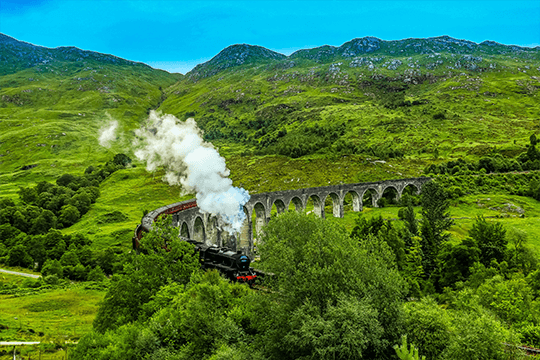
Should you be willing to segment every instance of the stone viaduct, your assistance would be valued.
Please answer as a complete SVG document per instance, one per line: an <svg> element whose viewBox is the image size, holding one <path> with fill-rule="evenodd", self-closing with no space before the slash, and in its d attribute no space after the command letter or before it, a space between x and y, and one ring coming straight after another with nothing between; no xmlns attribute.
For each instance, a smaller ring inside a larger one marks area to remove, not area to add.
<svg viewBox="0 0 540 360"><path fill-rule="evenodd" d="M219 246L225 246L237 250L242 250L252 256L254 247L254 236L260 232L263 226L270 221L272 208L276 210L278 214L285 212L292 206L297 211L303 211L310 201L313 206L312 212L318 216L325 217L325 203L332 202L333 217L344 217L344 201L346 196L350 194L352 199L352 209L357 212L363 209L363 199L366 192L371 192L372 206L377 207L377 202L388 188L393 188L397 195L397 200L401 197L405 187L412 186L415 193L420 194L423 185L432 178L423 177L417 178L390 180L375 182L348 184L281 191L253 194L243 209L246 216L241 232L236 238L223 231L219 230L217 219L214 215L200 213L198 207L194 207L173 213L173 225L181 228L181 236Z"/></svg>

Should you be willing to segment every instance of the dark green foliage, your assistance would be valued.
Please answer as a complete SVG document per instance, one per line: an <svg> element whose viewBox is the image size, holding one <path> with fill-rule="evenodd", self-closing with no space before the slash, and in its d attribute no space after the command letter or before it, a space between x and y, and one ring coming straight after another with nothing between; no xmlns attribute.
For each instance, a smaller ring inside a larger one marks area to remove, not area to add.
<svg viewBox="0 0 540 360"><path fill-rule="evenodd" d="M96 266L96 267L88 272L87 279L89 281L101 282L105 280L105 275L102 269L98 266Z"/></svg>
<svg viewBox="0 0 540 360"><path fill-rule="evenodd" d="M469 234L474 240L480 250L480 262L486 266L489 266L493 260L494 260L500 263L505 259L508 242L506 238L506 231L501 223L497 222L487 222L484 217L477 217L477 218L472 228L469 232Z"/></svg>
<svg viewBox="0 0 540 360"><path fill-rule="evenodd" d="M282 215L270 222L264 232L261 248L261 264L266 270L276 274L276 280L272 285L278 301L270 315L274 322L266 331L265 348L269 350L270 358L291 359L300 358L368 358L388 356L391 351L390 345L396 341L400 320L399 300L405 293L405 284L392 265L391 251L385 243L367 240L358 245L358 240L347 235L342 228L318 218L291 212ZM344 332L343 323L347 324L348 331Z"/></svg>
<svg viewBox="0 0 540 360"><path fill-rule="evenodd" d="M162 286L166 285L173 281L184 284L188 282L192 272L199 268L199 262L191 244L178 239L178 229L169 227L166 219L162 219L160 223L155 223L151 232L145 235L141 241L141 253L137 255L132 254L124 265L124 274L117 274L113 276L109 290L98 313L94 322L94 328L100 333L134 321L140 316L143 305L150 301ZM108 262L97 262L107 274L107 270L103 267ZM167 242L167 250L162 246Z"/></svg>
<svg viewBox="0 0 540 360"><path fill-rule="evenodd" d="M59 260L54 260L48 259L45 263L42 268L41 272L43 277L46 277L50 275L55 275L59 278L63 278L63 268Z"/></svg>
<svg viewBox="0 0 540 360"><path fill-rule="evenodd" d="M79 220L81 216L79 211L78 208L72 205L65 205L60 212L59 217L59 222L62 223L63 227L68 227L74 224Z"/></svg>
<svg viewBox="0 0 540 360"><path fill-rule="evenodd" d="M467 280L470 274L470 268L479 260L481 252L476 243L473 239L469 238L463 240L460 244L454 245L448 243L444 244L439 254L439 269L440 273L438 281L441 288L445 287L452 286L457 282Z"/></svg>
<svg viewBox="0 0 540 360"><path fill-rule="evenodd" d="M9 250L7 262L10 266L33 267L33 260L31 256L27 254L25 246L21 244L16 245Z"/></svg>
<svg viewBox="0 0 540 360"><path fill-rule="evenodd" d="M449 344L451 333L451 320L447 312L440 308L432 298L426 297L418 302L410 302L404 305L405 313L405 327L408 341L415 346L421 349L421 353L426 355L428 359L437 359Z"/></svg>
<svg viewBox="0 0 540 360"><path fill-rule="evenodd" d="M124 167L131 163L132 160L126 155L124 154L116 154L113 159L113 163L120 166Z"/></svg>
<svg viewBox="0 0 540 360"><path fill-rule="evenodd" d="M423 185L421 197L422 211L422 220L420 224L420 228L422 241L423 263L424 270L428 278L433 273L437 266L436 261L440 248L449 238L447 231L453 222L448 211L449 205L444 189L438 182L432 181Z"/></svg>

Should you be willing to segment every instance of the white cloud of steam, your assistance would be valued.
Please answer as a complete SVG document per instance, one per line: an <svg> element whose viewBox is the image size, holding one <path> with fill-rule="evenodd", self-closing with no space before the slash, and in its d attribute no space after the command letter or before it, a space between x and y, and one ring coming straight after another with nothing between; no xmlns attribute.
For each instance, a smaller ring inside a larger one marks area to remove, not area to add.
<svg viewBox="0 0 540 360"><path fill-rule="evenodd" d="M100 136L99 137L99 141L100 145L104 147L108 148L112 145L110 143L116 139L116 130L118 127L118 121L114 120L111 120L107 126L102 127L99 131Z"/></svg>
<svg viewBox="0 0 540 360"><path fill-rule="evenodd" d="M226 167L225 160L211 144L206 142L202 139L202 134L194 119L190 118L182 122L172 115L161 115L151 110L148 122L148 128L136 130L136 135L143 139L141 148L134 153L139 160L146 161L148 171L154 171L159 166L164 166L167 170L163 179L172 185L181 185L188 191L196 192L197 203L200 211L217 215L223 229L231 233L238 233L245 218L243 207L250 197L246 190L232 186L232 180L228 178L230 172ZM140 146L137 142L134 146Z"/></svg>

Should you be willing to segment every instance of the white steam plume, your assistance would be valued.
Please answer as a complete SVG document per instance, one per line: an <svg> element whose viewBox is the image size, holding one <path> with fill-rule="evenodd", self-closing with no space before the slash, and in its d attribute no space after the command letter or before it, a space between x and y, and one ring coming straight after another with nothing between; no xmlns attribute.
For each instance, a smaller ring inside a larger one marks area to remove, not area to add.
<svg viewBox="0 0 540 360"><path fill-rule="evenodd" d="M213 146L202 139L201 132L193 118L189 118L183 123L172 115L160 115L154 111L150 111L148 129L136 131L136 135L143 139L143 147L135 152L135 156L139 159L147 162L147 171L154 171L159 166L164 166L167 170L163 179L172 185L182 185L186 190L196 192L197 204L200 211L217 215L223 229L231 233L238 233L245 218L243 207L250 197L246 190L232 186L232 180L228 178L230 172L226 167L224 159Z"/></svg>
<svg viewBox="0 0 540 360"><path fill-rule="evenodd" d="M111 120L108 125L109 126L103 126L99 131L100 136L99 137L99 141L100 145L104 147L108 148L112 145L110 143L116 139L116 130L118 126L118 121L114 120Z"/></svg>

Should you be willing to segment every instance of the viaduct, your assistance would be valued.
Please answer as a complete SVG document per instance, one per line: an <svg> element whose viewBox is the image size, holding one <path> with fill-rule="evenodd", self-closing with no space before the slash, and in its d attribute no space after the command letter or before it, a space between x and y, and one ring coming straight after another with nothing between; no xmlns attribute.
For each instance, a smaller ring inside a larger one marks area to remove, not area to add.
<svg viewBox="0 0 540 360"><path fill-rule="evenodd" d="M399 201L405 188L412 186L415 193L420 194L423 185L432 179L425 177L383 181L308 188L253 194L250 199L243 207L246 217L240 233L236 238L224 231L219 230L217 219L214 215L201 213L196 205L187 207L193 200L168 205L150 212L143 218L142 225L146 228L150 228L153 221L158 215L165 213L172 214L173 220L173 225L181 229L181 236L210 244L227 247L237 250L242 250L252 257L254 253L254 237L270 219L272 208L276 209L278 214L285 212L292 206L297 211L303 211L310 201L313 206L312 212L321 217L325 218L325 203L332 202L333 217L344 217L344 198L350 194L353 211L362 211L364 195L369 191L371 195L372 206L377 207L377 202L387 189L393 188ZM183 208L179 212L174 209Z"/></svg>

